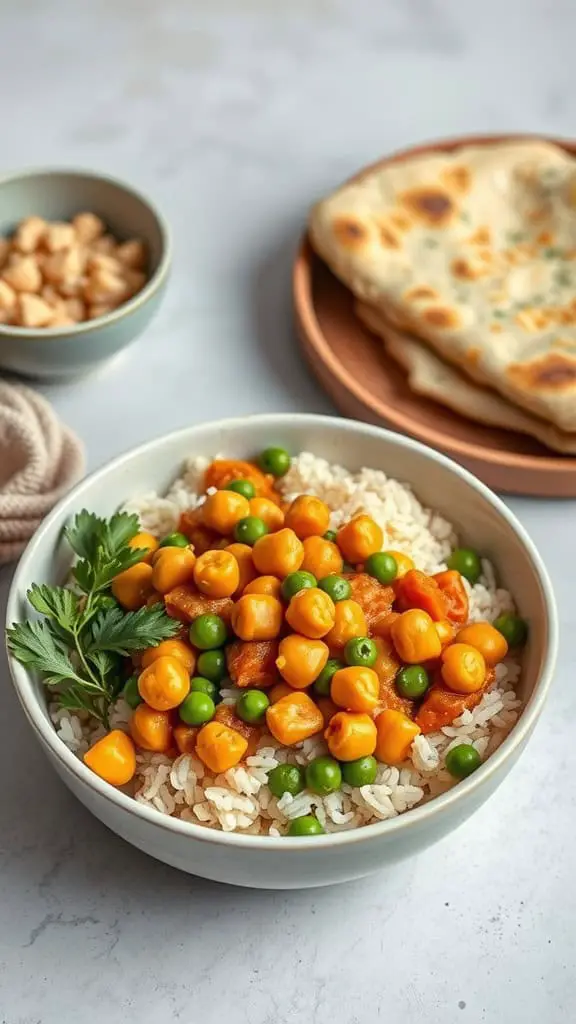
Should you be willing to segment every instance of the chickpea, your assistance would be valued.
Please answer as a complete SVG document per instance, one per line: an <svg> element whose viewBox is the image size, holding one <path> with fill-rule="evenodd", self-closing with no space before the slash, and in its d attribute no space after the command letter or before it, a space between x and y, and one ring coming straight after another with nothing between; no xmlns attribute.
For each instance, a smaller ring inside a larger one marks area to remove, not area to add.
<svg viewBox="0 0 576 1024"><path fill-rule="evenodd" d="M286 512L285 521L287 527L293 530L301 540L316 535L321 536L328 529L330 521L330 512L326 504L316 497L311 495L299 495L292 503Z"/></svg>
<svg viewBox="0 0 576 1024"><path fill-rule="evenodd" d="M383 531L371 517L363 514L355 517L339 529L337 535L337 544L345 560L354 565L365 562L369 556L381 550L383 542Z"/></svg>
<svg viewBox="0 0 576 1024"><path fill-rule="evenodd" d="M318 588L313 587L298 591L292 598L286 612L286 620L294 631L312 639L320 639L330 632L334 625L336 612L334 603L326 593Z"/></svg>

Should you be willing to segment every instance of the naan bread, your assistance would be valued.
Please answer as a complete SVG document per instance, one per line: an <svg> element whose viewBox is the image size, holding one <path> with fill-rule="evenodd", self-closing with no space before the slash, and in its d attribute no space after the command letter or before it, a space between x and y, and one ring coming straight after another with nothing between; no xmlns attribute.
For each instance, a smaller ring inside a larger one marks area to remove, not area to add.
<svg viewBox="0 0 576 1024"><path fill-rule="evenodd" d="M345 186L312 210L309 232L315 249L356 296L394 316L395 322L425 340L445 358L478 382L490 385L512 401L569 432L576 429L576 161L559 148L545 142L527 141L463 148L451 154L437 152L384 166Z"/></svg>
<svg viewBox="0 0 576 1024"><path fill-rule="evenodd" d="M410 388L416 393L434 400L467 418L485 425L498 427L528 435L535 438L548 447L564 454L576 454L576 434L565 433L552 425L514 406L494 391L476 384L451 365L445 362L432 349L412 335L401 332L390 325L378 310L365 303L356 302L356 312L360 320L375 334L383 339L386 352L407 371Z"/></svg>

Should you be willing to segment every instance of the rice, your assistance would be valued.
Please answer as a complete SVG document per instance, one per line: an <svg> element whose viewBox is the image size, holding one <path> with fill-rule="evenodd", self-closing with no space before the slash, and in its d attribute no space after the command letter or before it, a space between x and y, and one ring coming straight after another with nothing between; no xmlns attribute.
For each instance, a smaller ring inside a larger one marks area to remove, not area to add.
<svg viewBox="0 0 576 1024"><path fill-rule="evenodd" d="M380 764L375 783L357 788L344 784L339 791L323 797L305 790L296 796L286 793L278 800L267 786L268 773L280 763L305 765L328 750L323 736L315 736L291 748L281 747L269 734L261 737L256 754L216 777L192 754L183 754L172 760L163 754L137 753L137 772L131 791L137 801L156 810L205 827L248 834L283 836L294 818L313 812L327 832L344 831L395 817L447 790L456 783L445 767L446 754L460 742L472 743L483 759L495 751L516 722L521 704L514 690L520 675L519 663L511 658L497 666L495 683L473 710L468 710L440 732L415 737L409 759L399 767ZM431 574L446 568L446 559L458 540L451 523L422 506L409 488L379 471L365 468L355 474L306 452L297 456L280 486L287 501L301 493L316 494L331 508L331 529L362 512L370 515L384 530L384 546L408 554L420 570ZM164 497L152 492L129 499L124 508L139 515L142 529L160 535L176 530L181 511L200 502L203 473L212 460L204 457L188 460L181 474ZM498 587L493 565L483 559L481 579L473 586L467 585L471 621L494 618L515 608L511 594ZM50 712L59 736L80 758L104 730L79 714L52 708ZM111 725L126 730L131 709L120 699L112 710ZM234 705L241 691L232 686L222 690L222 701Z"/></svg>

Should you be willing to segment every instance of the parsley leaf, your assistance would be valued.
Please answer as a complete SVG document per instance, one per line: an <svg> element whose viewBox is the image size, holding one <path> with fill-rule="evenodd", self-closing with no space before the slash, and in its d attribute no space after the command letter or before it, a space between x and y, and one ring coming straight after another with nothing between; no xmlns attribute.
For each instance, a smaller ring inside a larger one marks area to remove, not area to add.
<svg viewBox="0 0 576 1024"><path fill-rule="evenodd" d="M27 594L28 600L37 612L55 621L62 631L73 634L79 613L79 598L68 588L33 584Z"/></svg>
<svg viewBox="0 0 576 1024"><path fill-rule="evenodd" d="M92 560L95 556L104 523L102 519L84 509L77 514L72 525L65 528L64 535L76 555L83 559Z"/></svg>
<svg viewBox="0 0 576 1024"><path fill-rule="evenodd" d="M7 631L7 646L11 653L22 663L41 672L47 685L52 686L71 680L84 686L85 682L77 673L70 658L62 643L53 633L48 622L29 621L11 626Z"/></svg>
<svg viewBox="0 0 576 1024"><path fill-rule="evenodd" d="M97 651L114 652L126 656L133 652L158 645L162 641L175 636L181 627L179 622L169 617L162 606L154 605L150 607L145 607L133 612L124 613L119 609L111 608L101 611L90 625L91 639L86 646L90 657Z"/></svg>
<svg viewBox="0 0 576 1024"><path fill-rule="evenodd" d="M78 558L72 572L82 594L65 587L33 584L27 595L31 605L44 619L14 624L7 632L7 643L11 654L26 666L39 672L47 686L56 688L59 705L68 709L87 712L107 726L109 710L124 685L123 657L154 646L178 633L181 625L168 616L162 604L132 612L125 612L113 601L103 608L100 594L108 590L115 576L139 562L146 551L129 547L140 528L137 516L119 512L107 521L83 509L66 530L65 535Z"/></svg>
<svg viewBox="0 0 576 1024"><path fill-rule="evenodd" d="M103 589L109 585L117 574L133 566L143 557L144 550L128 547L129 543L137 534L140 528L138 517L127 513L117 513L107 521L83 509L75 518L71 526L65 529L65 535L72 548L79 558L73 570L74 577L79 587L88 595Z"/></svg>

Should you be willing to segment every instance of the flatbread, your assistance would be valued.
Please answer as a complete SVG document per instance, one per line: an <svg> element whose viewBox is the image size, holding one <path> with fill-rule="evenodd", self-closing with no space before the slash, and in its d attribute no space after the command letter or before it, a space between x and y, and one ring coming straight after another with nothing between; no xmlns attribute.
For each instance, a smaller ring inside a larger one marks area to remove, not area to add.
<svg viewBox="0 0 576 1024"><path fill-rule="evenodd" d="M309 228L313 246L356 296L394 316L395 322L425 340L447 360L478 382L492 386L507 398L569 432L576 431L576 161L560 148L542 141L530 140L463 148L448 154L437 152L381 167L345 186L312 209Z"/></svg>
<svg viewBox="0 0 576 1024"><path fill-rule="evenodd" d="M576 454L576 434L565 433L552 425L514 406L493 390L476 384L450 364L446 363L428 346L414 336L400 331L388 323L379 310L365 303L357 302L355 308L359 319L375 334L384 340L385 352L406 370L410 387L416 393L434 400L467 418L483 424L522 433L535 438L548 447L563 454Z"/></svg>

